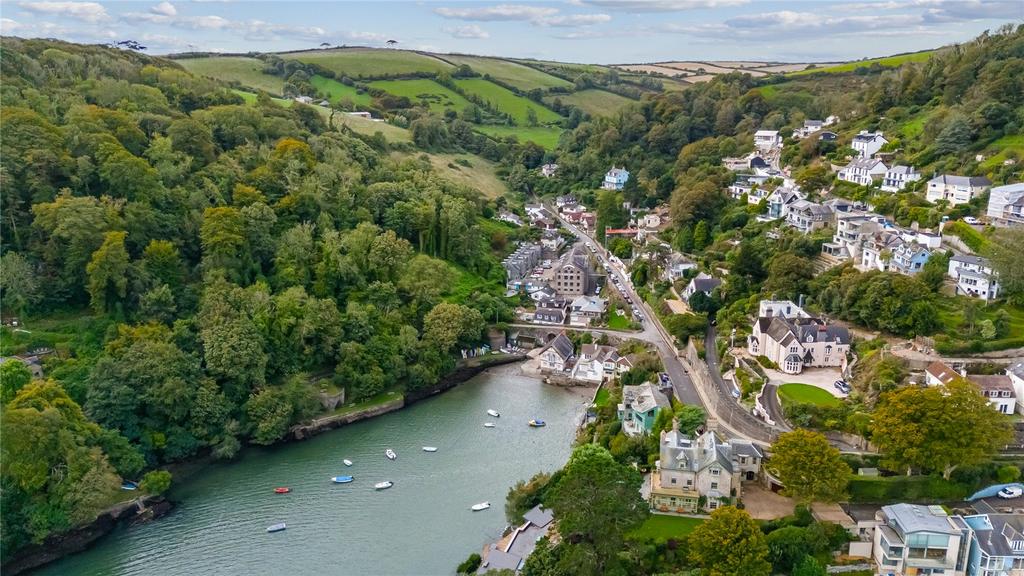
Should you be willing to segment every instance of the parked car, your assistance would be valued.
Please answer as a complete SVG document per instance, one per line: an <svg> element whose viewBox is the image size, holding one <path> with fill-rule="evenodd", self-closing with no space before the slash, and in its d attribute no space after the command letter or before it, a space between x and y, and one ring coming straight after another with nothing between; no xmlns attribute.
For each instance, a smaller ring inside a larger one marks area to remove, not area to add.
<svg viewBox="0 0 1024 576"><path fill-rule="evenodd" d="M846 391L849 387L849 386L845 381L840 379L834 382L834 387L842 391Z"/></svg>
<svg viewBox="0 0 1024 576"><path fill-rule="evenodd" d="M1017 498L1024 495L1024 491L1021 487L1015 486L1008 486L999 491L997 495L1001 498L1008 499L1012 499Z"/></svg>
<svg viewBox="0 0 1024 576"><path fill-rule="evenodd" d="M975 225L980 224L980 220L975 217L971 216L967 216L963 218L964 222L971 225Z"/></svg>

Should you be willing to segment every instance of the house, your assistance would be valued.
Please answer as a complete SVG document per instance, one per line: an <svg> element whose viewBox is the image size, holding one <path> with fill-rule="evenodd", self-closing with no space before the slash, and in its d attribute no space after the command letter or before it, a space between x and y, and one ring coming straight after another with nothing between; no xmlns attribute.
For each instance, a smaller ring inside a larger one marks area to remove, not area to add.
<svg viewBox="0 0 1024 576"><path fill-rule="evenodd" d="M574 357L574 347L572 343L564 333L561 333L552 340L544 350L540 353L541 363L540 367L542 371L553 372L567 372L572 368Z"/></svg>
<svg viewBox="0 0 1024 576"><path fill-rule="evenodd" d="M541 260L543 250L540 244L529 243L519 245L516 250L501 262L506 271L507 281L507 285L511 290L515 284L530 275L532 271L538 264Z"/></svg>
<svg viewBox="0 0 1024 576"><path fill-rule="evenodd" d="M875 269L883 271L892 271L907 275L913 275L920 271L932 253L927 244L934 244L935 235L925 235L920 236L925 243L919 242L917 235L906 233L896 228L888 227L865 238L861 245L861 251L860 262L856 265L858 269L865 271Z"/></svg>
<svg viewBox="0 0 1024 576"><path fill-rule="evenodd" d="M1016 226L1024 226L1024 182L991 188L986 214L990 222L995 226L1003 227Z"/></svg>
<svg viewBox="0 0 1024 576"><path fill-rule="evenodd" d="M501 211L499 214L497 220L508 223L517 227L521 227L523 223L522 219L517 215L511 212L505 211Z"/></svg>
<svg viewBox="0 0 1024 576"><path fill-rule="evenodd" d="M613 168L606 173L602 186L603 189L610 190L622 190L630 177L630 173L624 168L618 168L613 166Z"/></svg>
<svg viewBox="0 0 1024 576"><path fill-rule="evenodd" d="M677 280L684 277L686 271L696 269L696 264L681 254L674 252L668 256L665 264L662 275L665 280L673 283Z"/></svg>
<svg viewBox="0 0 1024 576"><path fill-rule="evenodd" d="M921 174L912 167L903 165L894 165L885 172L880 190L892 192L897 192L902 190L911 182L917 181L921 178Z"/></svg>
<svg viewBox="0 0 1024 576"><path fill-rule="evenodd" d="M33 379L40 379L44 377L44 375L39 356L33 356L18 356L0 357L0 364L7 362L20 362L28 368L31 374Z"/></svg>
<svg viewBox="0 0 1024 576"><path fill-rule="evenodd" d="M742 498L742 483L757 479L765 455L758 446L748 441L734 439L724 442L717 437L714 421L709 419L705 430L694 438L682 433L678 430L678 421L674 419L672 430L660 433L659 458L651 475L650 508L657 511L693 514L701 510L701 500L705 500L704 509L713 510L732 502L734 498Z"/></svg>
<svg viewBox="0 0 1024 576"><path fill-rule="evenodd" d="M635 386L623 386L623 402L618 404L617 415L622 424L623 431L628 435L634 436L647 434L651 432L658 414L663 409L671 409L671 404L668 398L650 382Z"/></svg>
<svg viewBox="0 0 1024 576"><path fill-rule="evenodd" d="M769 178L765 176L749 174L740 174L729 188L730 194L734 199L739 199L746 194L748 204L756 205L763 199L768 197L772 192L763 186Z"/></svg>
<svg viewBox="0 0 1024 576"><path fill-rule="evenodd" d="M557 293L563 296L572 297L589 294L593 287L593 272L587 255L577 246L573 251L566 255L555 274L555 283L554 287Z"/></svg>
<svg viewBox="0 0 1024 576"><path fill-rule="evenodd" d="M987 302L998 297L1000 289L999 283L990 262L986 259L971 255L955 255L949 260L948 276L956 281L956 294L979 298Z"/></svg>
<svg viewBox="0 0 1024 576"><path fill-rule="evenodd" d="M888 269L905 275L912 275L916 274L922 270L924 265L931 256L931 251L924 246L915 242L908 242L900 238L901 241L894 244L890 251L891 257L888 263Z"/></svg>
<svg viewBox="0 0 1024 576"><path fill-rule="evenodd" d="M558 164L550 163L544 164L541 168L541 173L543 177L548 178L553 177L559 168Z"/></svg>
<svg viewBox="0 0 1024 576"><path fill-rule="evenodd" d="M803 200L803 195L795 189L785 187L781 187L772 192L768 197L768 210L766 217L770 219L775 219L786 218L792 205L797 202Z"/></svg>
<svg viewBox="0 0 1024 576"><path fill-rule="evenodd" d="M570 303L570 325L575 326L588 326L596 320L602 318L607 309L607 300L596 296L578 296Z"/></svg>
<svg viewBox="0 0 1024 576"><path fill-rule="evenodd" d="M929 180L926 195L928 201L934 203L943 200L954 206L968 202L992 185L986 177L972 177L952 175L941 175Z"/></svg>
<svg viewBox="0 0 1024 576"><path fill-rule="evenodd" d="M871 235L884 229L886 221L884 217L876 215L857 212L844 213L836 212L835 217L836 230L831 241L822 244L822 253L829 256L843 260L851 259L860 262L862 245Z"/></svg>
<svg viewBox="0 0 1024 576"><path fill-rule="evenodd" d="M476 573L485 574L491 571L512 570L518 574L524 564L526 559L534 550L538 541L549 534L550 530L554 527L552 512L539 505L526 512L523 516L524 523L496 543L488 544L481 555L481 563Z"/></svg>
<svg viewBox="0 0 1024 576"><path fill-rule="evenodd" d="M569 194L570 195L561 195L556 197L556 207L561 208L566 206L578 204L577 198L573 195Z"/></svg>
<svg viewBox="0 0 1024 576"><path fill-rule="evenodd" d="M581 214L579 220L581 226L586 230L593 230L596 225L596 214L592 212L586 212Z"/></svg>
<svg viewBox="0 0 1024 576"><path fill-rule="evenodd" d="M1016 362L1005 369L1005 374L1010 380L1011 385L1014 389L1015 398L1024 399L1024 362ZM1017 411L1024 414L1024 402L1017 402Z"/></svg>
<svg viewBox="0 0 1024 576"><path fill-rule="evenodd" d="M663 220L661 215L653 213L643 215L638 223L641 228L648 230L656 230L662 226Z"/></svg>
<svg viewBox="0 0 1024 576"><path fill-rule="evenodd" d="M965 576L970 547L971 527L959 516L950 517L941 506L934 505L930 506L900 503L893 505L883 506L877 514L879 524L873 534L872 556L878 574L910 575L915 574L941 574L945 576Z"/></svg>
<svg viewBox="0 0 1024 576"><path fill-rule="evenodd" d="M786 223L805 234L823 227L831 221L832 211L826 206L805 200L797 200L789 206L785 217Z"/></svg>
<svg viewBox="0 0 1024 576"><path fill-rule="evenodd" d="M529 291L530 298L536 302L540 302L546 299L553 298L558 295L557 294L554 289L548 286L541 286Z"/></svg>
<svg viewBox="0 0 1024 576"><path fill-rule="evenodd" d="M541 244L543 248L553 253L557 253L565 243L565 240L557 230L543 230L541 238Z"/></svg>
<svg viewBox="0 0 1024 576"><path fill-rule="evenodd" d="M799 374L804 368L817 367L839 367L845 370L847 353L850 349L851 339L847 328L829 324L820 318L814 317L790 317L772 316L760 317L754 322L752 332L748 339L748 352L754 356L763 355L777 364L782 372L789 374Z"/></svg>
<svg viewBox="0 0 1024 576"><path fill-rule="evenodd" d="M599 383L606 379L610 379L629 371L633 365L633 360L619 354L617 349L613 346L590 344L586 344L581 347L580 354L573 369L573 379L594 383Z"/></svg>
<svg viewBox="0 0 1024 576"><path fill-rule="evenodd" d="M761 300L759 304L758 318L764 318L779 317L788 319L803 318L811 318L812 316L805 311L797 304L789 300Z"/></svg>
<svg viewBox="0 0 1024 576"><path fill-rule="evenodd" d="M933 361L925 368L925 385L932 386L946 385L962 376L942 361Z"/></svg>
<svg viewBox="0 0 1024 576"><path fill-rule="evenodd" d="M967 516L962 519L971 529L970 553L967 562L966 573L970 576L1018 576L1024 567L1024 514L1001 514L991 513Z"/></svg>
<svg viewBox="0 0 1024 576"><path fill-rule="evenodd" d="M987 375L967 374L966 379L979 388L981 393L997 411L1003 414L1012 414L1016 412L1016 395L1013 384L1009 376L1005 375Z"/></svg>
<svg viewBox="0 0 1024 576"><path fill-rule="evenodd" d="M614 229L610 228L605 230L605 236L609 239L617 237L621 238L632 239L638 238L642 235L642 231L637 228L628 228Z"/></svg>
<svg viewBox="0 0 1024 576"><path fill-rule="evenodd" d="M567 317L567 300L559 297L541 299L537 303L537 307L535 311L533 319L534 323L558 325L564 324Z"/></svg>
<svg viewBox="0 0 1024 576"><path fill-rule="evenodd" d="M822 130L824 126L824 122L820 120L805 120L805 121L802 127L793 131L793 139L802 139L808 137L814 133Z"/></svg>
<svg viewBox="0 0 1024 576"><path fill-rule="evenodd" d="M885 145L889 142L884 137L882 132L871 132L863 130L852 139L851 146L854 150L858 152L860 158L869 158Z"/></svg>
<svg viewBox="0 0 1024 576"><path fill-rule="evenodd" d="M754 144L757 149L764 151L768 151L781 146L783 140L778 131L774 130L757 130L754 135Z"/></svg>
<svg viewBox="0 0 1024 576"><path fill-rule="evenodd" d="M860 185L868 186L873 184L875 180L880 179L886 175L888 169L882 161L868 157L869 158L857 158L853 160L845 167L838 172L838 179Z"/></svg>
<svg viewBox="0 0 1024 576"><path fill-rule="evenodd" d="M703 293L707 296L710 296L713 290L722 284L722 280L701 272L691 280L681 295L681 298L688 302L693 295L699 292Z"/></svg>

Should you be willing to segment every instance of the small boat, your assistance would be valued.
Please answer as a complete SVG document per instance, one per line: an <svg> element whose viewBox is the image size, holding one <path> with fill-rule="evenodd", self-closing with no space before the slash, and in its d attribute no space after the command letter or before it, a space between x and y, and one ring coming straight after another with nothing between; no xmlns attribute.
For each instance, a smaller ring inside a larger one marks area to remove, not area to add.
<svg viewBox="0 0 1024 576"><path fill-rule="evenodd" d="M130 481L124 481L121 486L122 490L130 491L134 491L138 489L138 484L134 482Z"/></svg>
<svg viewBox="0 0 1024 576"><path fill-rule="evenodd" d="M343 462L345 466L352 466L352 461L347 459L344 459Z"/></svg>
<svg viewBox="0 0 1024 576"><path fill-rule="evenodd" d="M389 481L383 481L385 482L380 482L374 485L375 490L382 490L390 488L394 485L393 482Z"/></svg>
<svg viewBox="0 0 1024 576"><path fill-rule="evenodd" d="M482 502L471 506L471 510L475 512L476 511L481 511L490 508L490 503L488 502Z"/></svg>
<svg viewBox="0 0 1024 576"><path fill-rule="evenodd" d="M290 493L291 489L287 487L278 487L274 489L274 492L278 494L283 494Z"/></svg>
<svg viewBox="0 0 1024 576"><path fill-rule="evenodd" d="M265 530L269 533L283 531L287 528L285 523L279 523L270 526Z"/></svg>
<svg viewBox="0 0 1024 576"><path fill-rule="evenodd" d="M386 457L391 460L395 460L397 457L397 455L392 449L388 448L385 452Z"/></svg>
<svg viewBox="0 0 1024 576"><path fill-rule="evenodd" d="M349 483L354 480L354 476L336 476L331 478L332 482L338 484Z"/></svg>
<svg viewBox="0 0 1024 576"><path fill-rule="evenodd" d="M439 449L436 447L429 446L425 446L421 449L425 452L435 452Z"/></svg>
<svg viewBox="0 0 1024 576"><path fill-rule="evenodd" d="M538 419L533 419L528 422L528 426L535 427L542 427L546 426L546 422L542 420Z"/></svg>
<svg viewBox="0 0 1024 576"><path fill-rule="evenodd" d="M484 424L485 429L486 428L494 428L495 426L495 424L490 422L488 422Z"/></svg>
<svg viewBox="0 0 1024 576"><path fill-rule="evenodd" d="M488 409L487 412L488 415L494 417L500 417L500 413L497 411L493 409Z"/></svg>

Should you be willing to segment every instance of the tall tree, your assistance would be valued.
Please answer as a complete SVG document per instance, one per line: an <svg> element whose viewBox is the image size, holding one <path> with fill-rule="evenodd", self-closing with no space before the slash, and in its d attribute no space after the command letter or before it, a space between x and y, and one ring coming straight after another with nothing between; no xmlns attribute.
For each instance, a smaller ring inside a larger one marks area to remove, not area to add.
<svg viewBox="0 0 1024 576"><path fill-rule="evenodd" d="M0 258L0 296L3 300L4 306L16 314L23 316L34 305L42 299L36 272L28 261L20 254L10 250Z"/></svg>
<svg viewBox="0 0 1024 576"><path fill-rule="evenodd" d="M120 304L127 294L128 280L128 271L131 263L125 244L126 232L108 232L99 248L93 253L92 258L86 268L88 276L88 289L93 307L100 312L106 311L116 304Z"/></svg>
<svg viewBox="0 0 1024 576"><path fill-rule="evenodd" d="M848 465L841 459L839 451L830 445L827 439L820 433L804 429L798 429L781 435L771 448L771 464L777 470L779 478L785 487L785 494L798 502L807 503L818 501L833 502L842 499L851 471Z"/></svg>
<svg viewBox="0 0 1024 576"><path fill-rule="evenodd" d="M767 576L771 574L772 566L768 559L769 552L765 536L757 524L746 511L727 505L713 511L709 520L699 525L689 536L689 557L691 562L709 576Z"/></svg>

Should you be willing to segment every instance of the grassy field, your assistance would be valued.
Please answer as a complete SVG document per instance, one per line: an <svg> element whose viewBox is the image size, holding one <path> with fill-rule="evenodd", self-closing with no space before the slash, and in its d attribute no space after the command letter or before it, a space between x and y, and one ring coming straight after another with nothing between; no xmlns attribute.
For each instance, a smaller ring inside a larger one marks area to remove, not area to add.
<svg viewBox="0 0 1024 576"><path fill-rule="evenodd" d="M527 125L527 118L528 110L533 110L539 123L544 124L557 122L563 119L557 113L526 98L518 95L496 84L480 78L458 79L454 81L457 86L468 93L473 94L488 102L494 107L503 112L510 114L517 123L523 126Z"/></svg>
<svg viewBox="0 0 1024 576"><path fill-rule="evenodd" d="M530 67L504 59L456 55L442 55L444 59L457 65L466 64L479 74L486 74L506 84L512 85L521 90L527 91L535 88L568 87L572 85L570 82Z"/></svg>
<svg viewBox="0 0 1024 576"><path fill-rule="evenodd" d="M603 388L599 389L595 397L594 405L597 407L601 407L606 406L610 398L610 394L607 388L601 387Z"/></svg>
<svg viewBox="0 0 1024 576"><path fill-rule="evenodd" d="M368 106L372 104L372 97L366 92L360 93L353 87L341 83L333 79L318 75L314 75L309 82L318 90L326 95L328 100L335 103L343 99L349 99L357 106Z"/></svg>
<svg viewBox="0 0 1024 576"><path fill-rule="evenodd" d="M1009 316L1009 326L1005 336L983 342L979 334L974 337L981 345L976 349L972 349L968 334L964 328L964 308L970 303L981 305L977 300L964 296L959 296L952 298L940 298L935 301L941 327L936 333L936 347L939 352L946 354L1000 350L1024 346L1024 308L1005 302L979 307L976 325L986 320L994 321L997 311L1004 310Z"/></svg>
<svg viewBox="0 0 1024 576"><path fill-rule="evenodd" d="M701 518L697 518L652 514L641 526L630 533L629 538L638 540L680 539L687 535L705 521Z"/></svg>
<svg viewBox="0 0 1024 576"><path fill-rule="evenodd" d="M459 113L471 103L457 93L429 79L416 79L414 80L387 80L370 82L370 86L384 90L396 96L406 96L415 103L426 102L433 113L442 114L448 109L452 109Z"/></svg>
<svg viewBox="0 0 1024 576"><path fill-rule="evenodd" d="M778 395L783 405L795 403L808 403L820 406L839 406L840 400L828 392L815 386L797 383L787 383L779 387Z"/></svg>
<svg viewBox="0 0 1024 576"><path fill-rule="evenodd" d="M620 315L613 312L608 313L608 328L618 330L626 330L630 329L631 325L628 315Z"/></svg>
<svg viewBox="0 0 1024 576"><path fill-rule="evenodd" d="M493 199L505 194L508 190L507 186L496 174L498 165L478 156L466 154L429 154L431 164L438 173L451 181L480 191L484 197ZM456 160L464 162L459 164ZM470 166L464 164L469 162Z"/></svg>
<svg viewBox="0 0 1024 576"><path fill-rule="evenodd" d="M574 74L589 73L607 73L610 69L609 67L595 64L590 64L570 63L540 60L519 59L512 60L527 66L542 68L555 68L560 70L564 73Z"/></svg>
<svg viewBox="0 0 1024 576"><path fill-rule="evenodd" d="M992 155L983 162L980 166L983 170L988 171L992 170L1001 165L1011 151L1015 153L1018 163L1024 159L1024 135L1018 134L1016 135L1006 135L992 143L986 148L986 152Z"/></svg>
<svg viewBox="0 0 1024 576"><path fill-rule="evenodd" d="M385 75L406 74L417 72L438 72L452 69L450 65L440 60L414 52L389 49L359 48L341 48L343 49L320 50L279 55L287 59L296 59L302 62L317 64L334 72L354 78L368 78L381 77Z"/></svg>
<svg viewBox="0 0 1024 576"><path fill-rule="evenodd" d="M936 52L936 50L925 51L880 58L851 62L835 66L825 68L809 69L789 73L785 75L791 77L813 74L816 73L838 73L851 72L862 67L867 67L876 63L884 67L897 67L905 63L912 62L924 62L930 59Z"/></svg>
<svg viewBox="0 0 1024 576"><path fill-rule="evenodd" d="M328 415L343 415L378 406L402 398L402 394L396 391L389 391L377 395L358 403L344 405L337 408Z"/></svg>
<svg viewBox="0 0 1024 576"><path fill-rule="evenodd" d="M262 73L264 63L256 58L238 57L209 57L207 58L183 59L175 60L191 73L229 82L236 81L243 85L268 92L275 95L282 95L284 83L282 78Z"/></svg>
<svg viewBox="0 0 1024 576"><path fill-rule="evenodd" d="M607 116L617 113L621 108L637 102L628 98L613 93L598 89L588 89L577 92L546 97L544 101L550 104L555 98L559 98L563 103L576 106L592 116Z"/></svg>
<svg viewBox="0 0 1024 576"><path fill-rule="evenodd" d="M483 133L491 136L500 137L515 136L521 141L531 141L547 149L552 149L556 147L560 136L562 132L561 128L541 127L507 126L490 125L474 126L474 128Z"/></svg>
<svg viewBox="0 0 1024 576"><path fill-rule="evenodd" d="M337 114L334 119L340 122L355 132L366 135L372 136L377 132L381 132L387 140L394 142L411 142L411 134L407 129L392 125L385 122L376 122L362 118L343 114Z"/></svg>

